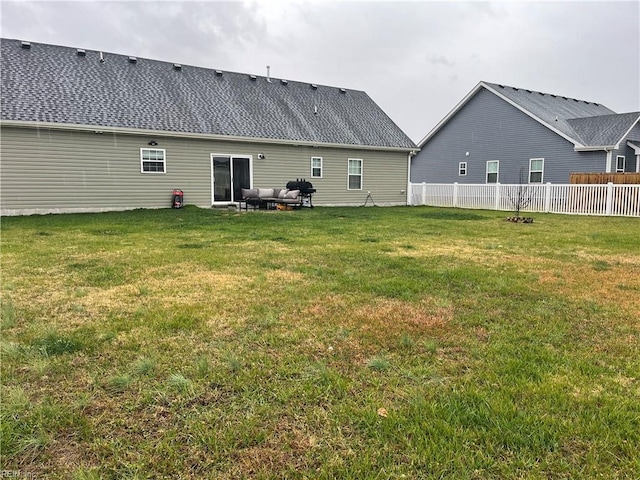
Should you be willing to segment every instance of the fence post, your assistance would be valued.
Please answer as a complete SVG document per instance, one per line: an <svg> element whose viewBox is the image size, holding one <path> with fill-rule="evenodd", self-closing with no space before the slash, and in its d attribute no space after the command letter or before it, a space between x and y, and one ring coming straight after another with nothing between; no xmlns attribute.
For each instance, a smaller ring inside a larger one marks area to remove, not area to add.
<svg viewBox="0 0 640 480"><path fill-rule="evenodd" d="M613 185L615 185L611 182L607 183L606 204L606 215L611 215L612 211L613 195Z"/></svg>
<svg viewBox="0 0 640 480"><path fill-rule="evenodd" d="M458 205L458 182L454 182L453 195L453 206L455 209Z"/></svg>
<svg viewBox="0 0 640 480"><path fill-rule="evenodd" d="M426 182L423 182L422 185L421 199L421 203L422 205L426 205Z"/></svg>
<svg viewBox="0 0 640 480"><path fill-rule="evenodd" d="M545 198L544 211L545 213L549 213L550 209L551 197L551 182L547 182L545 188Z"/></svg>
<svg viewBox="0 0 640 480"><path fill-rule="evenodd" d="M495 210L499 210L500 202L500 184L498 183L496 183L495 200Z"/></svg>

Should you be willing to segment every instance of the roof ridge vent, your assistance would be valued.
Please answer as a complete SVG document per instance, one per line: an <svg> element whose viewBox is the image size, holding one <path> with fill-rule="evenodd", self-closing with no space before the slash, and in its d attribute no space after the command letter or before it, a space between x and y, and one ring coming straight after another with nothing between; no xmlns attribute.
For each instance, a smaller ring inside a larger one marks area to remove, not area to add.
<svg viewBox="0 0 640 480"><path fill-rule="evenodd" d="M182 69L182 65L178 63L174 63L173 65L173 69L177 71L181 71Z"/></svg>
<svg viewBox="0 0 640 480"><path fill-rule="evenodd" d="M31 48L31 43L27 41L21 41L21 48L23 49L27 49L27 50Z"/></svg>
<svg viewBox="0 0 640 480"><path fill-rule="evenodd" d="M137 58L134 56L129 56L128 58L128 62L131 64L136 64L137 62Z"/></svg>
<svg viewBox="0 0 640 480"><path fill-rule="evenodd" d="M222 76L223 74L224 73L220 70L215 70L215 75L218 76Z"/></svg>
<svg viewBox="0 0 640 480"><path fill-rule="evenodd" d="M317 90L318 86L315 84L311 84L310 87L315 90Z"/></svg>
<svg viewBox="0 0 640 480"><path fill-rule="evenodd" d="M346 94L344 93L346 93L346 89L345 88L341 88L339 89L340 93Z"/></svg>
<svg viewBox="0 0 640 480"><path fill-rule="evenodd" d="M281 79L281 84L286 85L288 84L288 80L284 79Z"/></svg>
<svg viewBox="0 0 640 480"><path fill-rule="evenodd" d="M257 76L255 75L250 75L249 77L251 81L255 81L257 80Z"/></svg>
<svg viewBox="0 0 640 480"><path fill-rule="evenodd" d="M80 57L86 57L86 51L84 49L78 48L76 51L76 55Z"/></svg>

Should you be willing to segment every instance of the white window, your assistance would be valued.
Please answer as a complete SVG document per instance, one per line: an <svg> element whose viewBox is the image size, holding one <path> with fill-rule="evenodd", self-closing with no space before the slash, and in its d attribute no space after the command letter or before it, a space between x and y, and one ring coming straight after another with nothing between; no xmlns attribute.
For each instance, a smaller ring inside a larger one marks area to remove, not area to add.
<svg viewBox="0 0 640 480"><path fill-rule="evenodd" d="M348 159L348 190L362 190L362 159Z"/></svg>
<svg viewBox="0 0 640 480"><path fill-rule="evenodd" d="M166 173L165 149L155 149L141 148L141 173Z"/></svg>
<svg viewBox="0 0 640 480"><path fill-rule="evenodd" d="M617 156L616 159L616 173L621 173L625 172L626 157L624 156Z"/></svg>
<svg viewBox="0 0 640 480"><path fill-rule="evenodd" d="M467 162L459 162L459 176L466 176L467 174Z"/></svg>
<svg viewBox="0 0 640 480"><path fill-rule="evenodd" d="M530 160L529 179L529 183L543 183L544 158L534 158Z"/></svg>
<svg viewBox="0 0 640 480"><path fill-rule="evenodd" d="M311 157L311 177L314 178L322 178L322 164L323 160L322 157Z"/></svg>
<svg viewBox="0 0 640 480"><path fill-rule="evenodd" d="M486 183L498 183L499 165L499 161L487 161L486 166L487 164L486 171Z"/></svg>

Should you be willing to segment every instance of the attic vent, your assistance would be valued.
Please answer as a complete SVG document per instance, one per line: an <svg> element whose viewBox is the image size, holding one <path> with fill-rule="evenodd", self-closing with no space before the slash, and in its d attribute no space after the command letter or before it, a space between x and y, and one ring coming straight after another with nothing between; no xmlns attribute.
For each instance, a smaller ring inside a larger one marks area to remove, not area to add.
<svg viewBox="0 0 640 480"><path fill-rule="evenodd" d="M344 94L346 93L346 89L342 88L340 88L339 91Z"/></svg>
<svg viewBox="0 0 640 480"><path fill-rule="evenodd" d="M173 69L177 71L181 71L182 69L182 65L177 63L174 63L173 65Z"/></svg>
<svg viewBox="0 0 640 480"><path fill-rule="evenodd" d="M318 86L315 84L311 84L310 87L315 90L317 90Z"/></svg>
<svg viewBox="0 0 640 480"><path fill-rule="evenodd" d="M136 64L137 62L137 58L133 56L129 56L128 58L128 62L131 64Z"/></svg>
<svg viewBox="0 0 640 480"><path fill-rule="evenodd" d="M556 95L551 94L550 96L553 98L556 98Z"/></svg>
<svg viewBox="0 0 640 480"><path fill-rule="evenodd" d="M579 103L579 100L575 99L573 99L575 102Z"/></svg>
<svg viewBox="0 0 640 480"><path fill-rule="evenodd" d="M504 85L500 85L500 83L498 86L503 89L505 88Z"/></svg>
<svg viewBox="0 0 640 480"><path fill-rule="evenodd" d="M223 72L220 70L215 70L215 75L218 76L222 76Z"/></svg>
<svg viewBox="0 0 640 480"><path fill-rule="evenodd" d="M518 88L513 87L511 88L515 91L518 91Z"/></svg>
<svg viewBox="0 0 640 480"><path fill-rule="evenodd" d="M256 81L257 79L256 75L250 75L250 80L252 81Z"/></svg>
<svg viewBox="0 0 640 480"><path fill-rule="evenodd" d="M534 93L532 91L527 89L526 92L531 93L529 94Z"/></svg>
<svg viewBox="0 0 640 480"><path fill-rule="evenodd" d="M594 104L595 106L599 106L599 104L595 103Z"/></svg>
<svg viewBox="0 0 640 480"><path fill-rule="evenodd" d="M31 47L31 43L26 41L22 41L21 44L21 48L26 49L30 49Z"/></svg>
<svg viewBox="0 0 640 480"><path fill-rule="evenodd" d="M288 84L288 81L284 79L281 79L281 84L286 85Z"/></svg>
<svg viewBox="0 0 640 480"><path fill-rule="evenodd" d="M86 51L83 49L78 48L76 52L76 55L80 57L85 57L86 55Z"/></svg>
<svg viewBox="0 0 640 480"><path fill-rule="evenodd" d="M545 94L541 92L537 92L540 93L538 94L544 96Z"/></svg>
<svg viewBox="0 0 640 480"><path fill-rule="evenodd" d="M568 98L563 96L562 98L565 100L568 100Z"/></svg>

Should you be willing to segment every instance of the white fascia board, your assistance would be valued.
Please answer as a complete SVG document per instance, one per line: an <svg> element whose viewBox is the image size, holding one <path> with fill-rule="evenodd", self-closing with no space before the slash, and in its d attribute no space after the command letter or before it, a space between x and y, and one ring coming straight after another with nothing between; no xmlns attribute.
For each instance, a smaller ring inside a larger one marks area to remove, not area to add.
<svg viewBox="0 0 640 480"><path fill-rule="evenodd" d="M544 121L521 106L508 98L489 86L481 82L485 88L486 88L497 96L502 99L542 125L548 128L557 134L571 143L574 144L574 148L577 149L585 146L575 141L575 139L568 136L562 132L555 128L550 124Z"/></svg>
<svg viewBox="0 0 640 480"><path fill-rule="evenodd" d="M640 116L633 122L628 129L622 136L616 144L614 148L619 149L622 142L636 125L640 120Z"/></svg>
<svg viewBox="0 0 640 480"><path fill-rule="evenodd" d="M48 122L18 121L10 120L0 120L0 126L32 128L46 128L62 130L69 130L108 133L116 133L136 135L201 139L223 141L251 143L272 144L334 148L338 148L358 150L393 151L398 152L415 152L419 149L413 147L395 147L329 143L291 140L273 139L254 137L244 137L228 135L208 134L201 134L185 132L178 132L155 130L136 129L94 125L68 124Z"/></svg>
<svg viewBox="0 0 640 480"><path fill-rule="evenodd" d="M640 155L640 144L636 144L631 141L627 141L626 144L628 146L634 150L635 155Z"/></svg>
<svg viewBox="0 0 640 480"><path fill-rule="evenodd" d="M482 87L486 86L483 82L479 82L444 118L424 137L417 144L419 148L422 148L426 142L446 124Z"/></svg>

